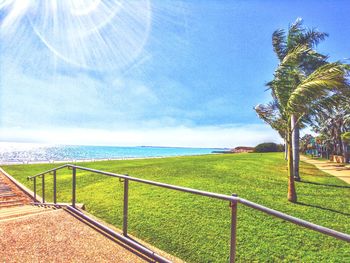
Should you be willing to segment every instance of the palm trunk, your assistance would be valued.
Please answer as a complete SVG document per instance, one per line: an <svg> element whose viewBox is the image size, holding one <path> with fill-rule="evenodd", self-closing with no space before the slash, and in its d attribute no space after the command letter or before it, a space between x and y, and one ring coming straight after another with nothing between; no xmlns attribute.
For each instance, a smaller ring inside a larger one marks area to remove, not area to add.
<svg viewBox="0 0 350 263"><path fill-rule="evenodd" d="M294 176L293 161L292 141L292 135L291 126L291 122L289 125L288 133L288 137L287 141L288 145L288 196L288 201L295 203L297 200L297 196L295 186Z"/></svg>
<svg viewBox="0 0 350 263"><path fill-rule="evenodd" d="M349 162L348 151L347 149L348 147L347 143L344 142L344 139L343 142L343 150L344 162L347 163Z"/></svg>
<svg viewBox="0 0 350 263"><path fill-rule="evenodd" d="M292 142L293 160L293 167L294 177L296 181L300 181L299 168L300 155L299 150L299 127L297 123L297 117L293 114L291 117L292 138Z"/></svg>
<svg viewBox="0 0 350 263"><path fill-rule="evenodd" d="M287 140L287 136L286 134L284 139L285 147L285 160L288 160L288 147Z"/></svg>

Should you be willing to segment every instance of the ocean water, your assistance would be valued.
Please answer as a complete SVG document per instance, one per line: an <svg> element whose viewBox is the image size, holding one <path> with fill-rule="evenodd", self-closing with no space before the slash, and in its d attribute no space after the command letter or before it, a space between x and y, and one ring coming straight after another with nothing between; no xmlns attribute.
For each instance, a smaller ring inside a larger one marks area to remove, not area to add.
<svg viewBox="0 0 350 263"><path fill-rule="evenodd" d="M28 163L43 162L66 161L87 160L110 159L138 158L155 157L181 156L192 155L209 154L216 150L221 150L223 149L207 148L188 148L166 147L148 147L143 146L135 147L96 146L49 145L18 143L0 143L0 163L4 164L9 163Z"/></svg>

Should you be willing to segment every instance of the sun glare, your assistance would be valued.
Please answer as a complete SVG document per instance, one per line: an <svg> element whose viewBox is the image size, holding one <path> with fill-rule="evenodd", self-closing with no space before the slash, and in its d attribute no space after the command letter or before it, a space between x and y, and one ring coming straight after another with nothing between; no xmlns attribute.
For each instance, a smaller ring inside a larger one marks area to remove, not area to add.
<svg viewBox="0 0 350 263"><path fill-rule="evenodd" d="M93 12L101 6L102 2L101 0L78 0L74 1L71 1L67 3L70 5L70 11L72 14L73 15L81 16L82 15L87 15L92 12Z"/></svg>
<svg viewBox="0 0 350 263"><path fill-rule="evenodd" d="M44 44L58 57L69 63L80 67L100 70L122 68L129 64L139 56L148 38L151 16L151 8L149 0L130 1L122 0L43 0L39 1L33 0L2 0L0 4L1 11L5 14L1 26L3 32L15 32L14 28L17 23L24 23L28 20L33 30Z"/></svg>

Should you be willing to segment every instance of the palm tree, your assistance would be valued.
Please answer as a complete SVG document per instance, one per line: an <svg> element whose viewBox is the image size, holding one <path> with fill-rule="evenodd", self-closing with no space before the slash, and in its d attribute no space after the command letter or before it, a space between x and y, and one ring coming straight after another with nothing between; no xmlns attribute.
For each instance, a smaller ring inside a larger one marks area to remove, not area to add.
<svg viewBox="0 0 350 263"><path fill-rule="evenodd" d="M344 144L344 159L345 163L349 162L349 155L348 148L350 144L350 131L343 133L341 137Z"/></svg>
<svg viewBox="0 0 350 263"><path fill-rule="evenodd" d="M297 21L289 27L287 35L284 30L278 30L273 33L273 44L274 50L280 61L279 65L274 74L274 79L267 84L271 92L273 99L272 103L279 112L275 117L268 116L273 111L266 111L267 114L261 114L261 109L269 108L268 105L255 108L260 117L270 124L275 129L276 120L282 120L284 124L284 132L288 153L288 200L292 202L296 202L297 198L294 179L299 177L298 169L299 167L299 135L298 131L300 126L306 117L311 111L311 107L319 101L328 97L335 93L349 88L346 78L347 74L347 67L340 63L327 63L327 57L316 52L313 48L328 35L312 29L303 28L301 19L297 19ZM269 123L271 119L275 121Z"/></svg>
<svg viewBox="0 0 350 263"><path fill-rule="evenodd" d="M289 173L288 188L288 200L295 203L297 199L294 180L292 140L293 142L293 132L300 123L303 117L311 111L311 106L318 101L328 97L335 93L350 89L346 79L348 72L346 66L338 62L326 64L318 68L313 72L309 74L305 72L301 66L306 52L313 56L314 51L304 46L300 46L289 52L288 53L275 72L275 77L271 84L271 86L282 110L282 114L287 117L288 121L287 130L288 160L288 169Z"/></svg>
<svg viewBox="0 0 350 263"><path fill-rule="evenodd" d="M281 63L291 51L299 46L304 46L307 48L312 48L316 46L319 42L324 40L328 35L327 33L316 31L318 30L304 28L302 25L302 19L298 18L288 29L288 34L282 29L277 30L273 33L272 38L272 42L273 48L277 56ZM306 75L308 75L320 66L325 64L326 56L316 53L311 56L305 52L305 55L300 62L300 66ZM292 128L293 132L292 143L293 158L294 176L296 180L300 180L299 169L299 139L300 135L299 131L301 122Z"/></svg>
<svg viewBox="0 0 350 263"><path fill-rule="evenodd" d="M350 130L350 96L346 94L335 94L330 97L322 100L312 107L312 113L309 118L308 122L315 132L319 133L322 137L323 141L326 145L328 149L328 155L330 153L334 155L344 155L345 160L347 157L347 148L342 137L342 133Z"/></svg>

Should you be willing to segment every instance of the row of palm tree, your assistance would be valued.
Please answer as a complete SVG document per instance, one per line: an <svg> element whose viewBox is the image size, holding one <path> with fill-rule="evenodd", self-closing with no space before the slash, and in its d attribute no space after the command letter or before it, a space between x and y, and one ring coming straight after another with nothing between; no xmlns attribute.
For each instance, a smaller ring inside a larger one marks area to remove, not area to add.
<svg viewBox="0 0 350 263"><path fill-rule="evenodd" d="M321 104L333 97L340 96L347 93L350 89L347 79L349 71L349 67L345 64L338 62L328 62L328 57L316 51L316 46L328 36L326 33L304 27L301 19L297 19L294 23L290 25L287 31L280 29L275 31L272 36L272 42L273 48L279 60L279 63L275 71L273 80L266 84L271 93L272 101L267 104L259 104L255 109L259 117L278 131L281 136L285 139L288 164L288 200L292 202L297 202L297 195L295 187L295 180L300 180L299 169L299 130L305 126L311 119L310 115L317 114L317 107L321 107Z"/></svg>
<svg viewBox="0 0 350 263"><path fill-rule="evenodd" d="M345 162L348 162L348 142L347 137L350 130L350 96L347 94L337 94L319 103L319 105L315 105L313 113L309 116L308 123L311 128L318 134L317 138L318 144L322 146L322 152L321 150L322 157L329 158L330 155L336 155L344 157Z"/></svg>

